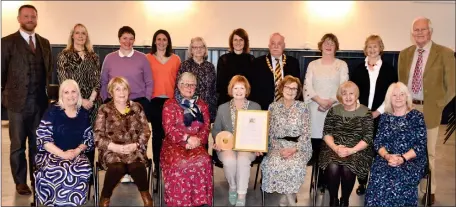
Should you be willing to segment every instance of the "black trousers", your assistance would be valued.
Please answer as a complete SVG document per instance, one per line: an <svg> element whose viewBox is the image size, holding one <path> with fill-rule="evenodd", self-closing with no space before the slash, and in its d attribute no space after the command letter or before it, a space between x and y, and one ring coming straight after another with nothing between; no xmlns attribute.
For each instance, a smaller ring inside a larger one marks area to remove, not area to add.
<svg viewBox="0 0 456 207"><path fill-rule="evenodd" d="M10 162L12 174L15 184L26 184L27 172L27 162L25 154L26 147L26 143L28 140L28 156L29 160L28 165L30 173L29 175L33 185L34 185L33 168L35 161L35 155L37 150L36 141L36 130L40 122L41 117L44 110L39 104L35 98L27 97L24 109L20 112L15 112L8 110L9 128L9 134L11 143L10 150Z"/></svg>
<svg viewBox="0 0 456 207"><path fill-rule="evenodd" d="M116 163L112 163L107 165L107 170L105 175L104 184L101 195L105 198L110 198L114 189L120 180L125 174L130 174L133 179L140 192L149 190L149 186L147 180L147 172L146 165L141 162L134 162L129 164L118 162Z"/></svg>
<svg viewBox="0 0 456 207"><path fill-rule="evenodd" d="M152 148L154 167L154 171L158 172L159 163L160 159L160 154L164 137L165 137L165 133L163 128L162 119L162 114L163 108L165 101L169 99L167 98L161 98L155 97L157 98L153 98L150 102L151 117L152 131Z"/></svg>
<svg viewBox="0 0 456 207"><path fill-rule="evenodd" d="M312 149L312 156L309 162L308 161L308 165L312 165L319 162L318 161L320 152L320 150L323 140L324 139L313 138L311 139ZM320 169L320 174L317 181L317 186L320 187L326 184L325 179L326 178L324 170ZM318 165L315 166L318 167Z"/></svg>
<svg viewBox="0 0 456 207"><path fill-rule="evenodd" d="M357 177L358 183L361 185L367 185L368 181L368 176L364 177ZM379 121L380 116L378 116L378 117L374 119L374 131L373 138L375 139L376 134L377 132ZM375 155L378 153L375 150L374 146L372 144L371 149L373 154ZM375 157L374 155L373 157Z"/></svg>

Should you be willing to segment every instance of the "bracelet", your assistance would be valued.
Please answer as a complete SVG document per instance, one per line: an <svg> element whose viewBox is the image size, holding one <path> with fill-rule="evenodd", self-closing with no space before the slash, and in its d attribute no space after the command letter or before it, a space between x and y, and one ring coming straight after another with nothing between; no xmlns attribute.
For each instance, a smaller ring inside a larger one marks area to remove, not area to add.
<svg viewBox="0 0 456 207"><path fill-rule="evenodd" d="M408 161L407 160L402 154L401 157L403 159L404 163Z"/></svg>

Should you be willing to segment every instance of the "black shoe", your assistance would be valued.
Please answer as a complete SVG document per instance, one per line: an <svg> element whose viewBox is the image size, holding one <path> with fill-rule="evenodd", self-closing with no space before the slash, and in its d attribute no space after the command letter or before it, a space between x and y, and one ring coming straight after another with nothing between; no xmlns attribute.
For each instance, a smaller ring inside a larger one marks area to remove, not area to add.
<svg viewBox="0 0 456 207"><path fill-rule="evenodd" d="M330 205L329 203L330 207L339 207L339 199L336 197L332 198L330 198Z"/></svg>
<svg viewBox="0 0 456 207"><path fill-rule="evenodd" d="M348 207L349 205L349 200L348 199L340 198L340 201L339 206L342 207Z"/></svg>
<svg viewBox="0 0 456 207"><path fill-rule="evenodd" d="M320 185L317 187L320 191L320 193L324 194L327 187L325 187L327 186L323 184L321 185Z"/></svg>
<svg viewBox="0 0 456 207"><path fill-rule="evenodd" d="M153 176L154 178L158 178L158 171L156 170L153 171Z"/></svg>
<svg viewBox="0 0 456 207"><path fill-rule="evenodd" d="M365 194L366 192L366 185L364 184L360 184L356 191L357 195L358 195L360 196Z"/></svg>

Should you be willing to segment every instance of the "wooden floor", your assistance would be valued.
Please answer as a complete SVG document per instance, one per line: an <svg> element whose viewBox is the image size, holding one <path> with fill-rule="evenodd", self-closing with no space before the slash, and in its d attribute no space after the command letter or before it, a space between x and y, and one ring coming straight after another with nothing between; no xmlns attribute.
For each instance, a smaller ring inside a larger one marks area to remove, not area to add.
<svg viewBox="0 0 456 207"><path fill-rule="evenodd" d="M440 127L440 135L437 147L437 153L436 166L438 170L436 175L438 185L436 195L436 201L435 206L455 206L455 188L455 139L454 134L446 144L442 144L446 125ZM12 179L9 161L10 142L8 132L8 121L2 121L2 144L1 148L2 158L2 181L1 185L2 193L2 197L1 206L29 206L33 196L23 196L16 193L13 179ZM142 201L136 187L132 182L127 184L119 184L115 190L111 199L111 206L142 206ZM228 184L226 180L222 169L214 167L215 184L215 193L214 198L215 206L229 206L228 197ZM253 187L256 168L256 164L251 170L251 174L247 198L246 206L261 206L261 193L259 184L254 192ZM311 202L309 192L309 188L311 167L308 167L306 179L298 194L298 206L311 206ZM356 184L349 201L351 206L362 206L364 202L364 196L358 196L355 192L358 184ZM318 194L317 206L328 206L329 202L329 194L326 190L326 194ZM278 206L278 196L274 194L266 194L266 206ZM93 198L87 202L85 206L93 206ZM154 199L156 203L158 207L158 195L154 194ZM100 180L103 181L104 177L104 172L100 172ZM148 150L148 156L152 157L151 150ZM148 149L152 149L150 141ZM102 189L102 181L99 188Z"/></svg>

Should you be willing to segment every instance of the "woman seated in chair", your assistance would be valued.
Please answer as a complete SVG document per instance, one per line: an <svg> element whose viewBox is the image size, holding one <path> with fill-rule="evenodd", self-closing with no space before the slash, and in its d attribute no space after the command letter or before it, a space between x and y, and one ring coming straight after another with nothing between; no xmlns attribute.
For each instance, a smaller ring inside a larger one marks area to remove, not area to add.
<svg viewBox="0 0 456 207"><path fill-rule="evenodd" d="M312 151L310 139L310 117L308 105L303 102L298 100L302 86L298 78L286 75L278 87L280 99L269 105L270 119L269 144L268 154L264 158L261 164L262 176L262 190L269 193L276 192L282 194L280 201L280 206L295 206L296 195L304 181L306 170L306 166L312 155Z"/></svg>
<svg viewBox="0 0 456 207"><path fill-rule="evenodd" d="M148 141L151 135L151 131L144 110L140 104L129 100L130 87L126 79L122 77L115 77L108 82L108 92L113 99L99 108L95 123L95 143L99 150L98 160L106 171L103 188L101 193L100 206L109 206L111 194L118 183L125 174L129 174L138 188L145 206L153 206L153 201L149 192L149 186L147 180L147 169L148 159L146 154Z"/></svg>
<svg viewBox="0 0 456 207"><path fill-rule="evenodd" d="M164 105L163 112L163 125L165 133L165 137L160 157L160 166L162 170L165 188L165 202L167 206L204 206L211 205L213 197L212 192L213 185L212 180L212 162L206 147L208 140L210 121L208 106L202 99L195 95L195 90L197 86L197 81L196 76L188 72L184 72L179 77L177 81L177 86L179 91L174 98L167 100Z"/></svg>
<svg viewBox="0 0 456 207"><path fill-rule="evenodd" d="M217 154L223 164L224 173L229 185L229 193L228 197L231 205L241 206L245 206L246 196L250 175L250 163L261 153L247 152L239 152L231 150L222 150L216 145L214 140L214 144L213 148L217 151ZM232 133L235 125L236 110L261 110L261 106L255 102L247 100L247 98L250 92L250 85L248 81L244 76L236 75L230 80L228 87L228 94L232 99L218 107L217 114L212 130L212 135L214 139L220 131L228 131Z"/></svg>
<svg viewBox="0 0 456 207"><path fill-rule="evenodd" d="M411 95L407 87L401 81L393 84L388 88L385 100L385 114L381 114L379 125L378 132L374 142L375 149L378 153L375 158L371 168L371 173L365 198L365 206L418 206L418 190L417 186L424 175L427 161L426 153L427 139L427 134L423 114L417 110L412 108L412 100Z"/></svg>
<svg viewBox="0 0 456 207"><path fill-rule="evenodd" d="M87 200L88 194L89 182L92 172L92 167L85 153L93 150L93 133L89 118L89 112L81 106L82 100L78 84L73 79L68 79L61 83L59 90L59 99L57 105L51 105L45 113L36 132L37 136L37 148L38 152L35 158L36 164L36 171L34 172L35 182L35 193L40 203L47 206L77 206L84 205Z"/></svg>
<svg viewBox="0 0 456 207"><path fill-rule="evenodd" d="M319 158L319 167L326 171L327 181L330 198L330 206L349 206L349 197L353 189L356 180L356 176L363 177L367 176L373 155L371 148L373 136L373 119L370 110L365 106L358 103L359 90L355 83L351 81L346 81L340 85L337 94L337 98L341 104L336 105L329 110L325 121L323 135L324 144L322 146ZM340 184L342 191L342 195L339 205L338 193Z"/></svg>

